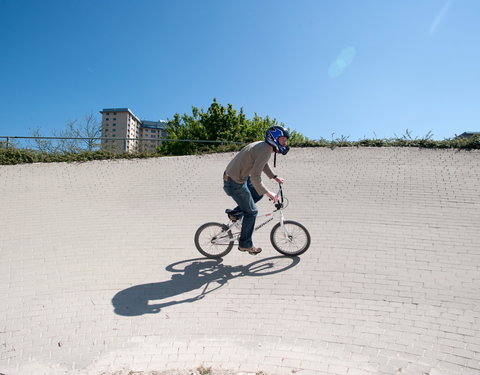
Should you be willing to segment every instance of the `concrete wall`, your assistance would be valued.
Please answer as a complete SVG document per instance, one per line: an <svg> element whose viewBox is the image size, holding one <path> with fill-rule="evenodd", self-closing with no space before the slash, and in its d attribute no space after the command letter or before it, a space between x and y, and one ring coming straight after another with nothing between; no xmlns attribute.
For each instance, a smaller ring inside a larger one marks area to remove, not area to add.
<svg viewBox="0 0 480 375"><path fill-rule="evenodd" d="M312 247L298 259L280 258L268 241L270 224L254 235L255 244L265 249L256 257L233 250L222 262L202 259L194 247L193 236L197 227L207 221L227 222L223 210L234 205L222 190L222 171L234 154L175 157L142 160L0 166L0 292L0 372L10 375L37 374L111 374L122 369L141 371L195 368L202 364L234 370L278 374L354 374L480 374L480 153L449 150L426 150L403 148L296 149L277 159L276 174L286 178L285 194L289 201L285 216L307 225L312 237ZM266 199L258 203L260 212L269 210L272 205ZM273 191L276 185L266 182Z"/></svg>

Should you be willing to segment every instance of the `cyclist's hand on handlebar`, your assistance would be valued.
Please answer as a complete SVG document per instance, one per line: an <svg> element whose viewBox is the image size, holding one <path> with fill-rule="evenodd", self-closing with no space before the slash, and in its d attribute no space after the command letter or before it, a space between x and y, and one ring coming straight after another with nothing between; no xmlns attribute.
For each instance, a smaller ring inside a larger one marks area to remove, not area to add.
<svg viewBox="0 0 480 375"><path fill-rule="evenodd" d="M273 201L273 203L278 203L279 199L278 196L270 192L267 192L266 194L269 198L269 199Z"/></svg>
<svg viewBox="0 0 480 375"><path fill-rule="evenodd" d="M277 176L277 177L274 178L274 180L280 184L283 184L285 181L286 180L282 178Z"/></svg>

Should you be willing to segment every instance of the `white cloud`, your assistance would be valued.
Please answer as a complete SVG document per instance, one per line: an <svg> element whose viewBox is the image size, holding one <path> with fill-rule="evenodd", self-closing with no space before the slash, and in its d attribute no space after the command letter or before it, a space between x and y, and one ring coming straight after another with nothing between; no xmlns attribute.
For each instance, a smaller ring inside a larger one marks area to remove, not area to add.
<svg viewBox="0 0 480 375"><path fill-rule="evenodd" d="M440 24L445 18L447 14L452 3L452 2L453 1L449 0L443 6L436 16L430 28L429 34L430 38L436 31L436 30Z"/></svg>

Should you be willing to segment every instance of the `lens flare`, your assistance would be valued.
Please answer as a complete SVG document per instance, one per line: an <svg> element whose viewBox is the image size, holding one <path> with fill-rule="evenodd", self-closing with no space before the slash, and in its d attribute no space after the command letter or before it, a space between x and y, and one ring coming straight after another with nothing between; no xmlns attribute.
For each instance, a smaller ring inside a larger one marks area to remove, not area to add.
<svg viewBox="0 0 480 375"><path fill-rule="evenodd" d="M343 74L344 70L354 61L356 54L356 49L350 46L341 50L341 51L335 61L331 63L328 72L329 77L335 78Z"/></svg>

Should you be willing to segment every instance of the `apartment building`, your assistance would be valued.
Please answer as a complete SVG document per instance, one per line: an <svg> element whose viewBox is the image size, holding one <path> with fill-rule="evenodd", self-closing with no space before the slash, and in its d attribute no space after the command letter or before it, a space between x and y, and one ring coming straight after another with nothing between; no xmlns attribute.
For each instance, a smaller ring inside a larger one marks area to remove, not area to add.
<svg viewBox="0 0 480 375"><path fill-rule="evenodd" d="M107 139L102 139L101 145L102 149L118 152L139 152L154 151L156 147L161 144L161 139L167 138L166 125L166 121L153 121L141 120L136 116L127 108L106 108L99 112L102 114L102 137Z"/></svg>

